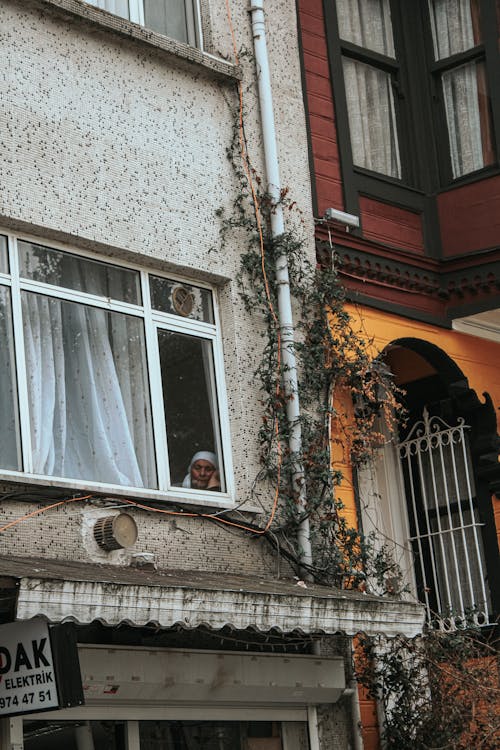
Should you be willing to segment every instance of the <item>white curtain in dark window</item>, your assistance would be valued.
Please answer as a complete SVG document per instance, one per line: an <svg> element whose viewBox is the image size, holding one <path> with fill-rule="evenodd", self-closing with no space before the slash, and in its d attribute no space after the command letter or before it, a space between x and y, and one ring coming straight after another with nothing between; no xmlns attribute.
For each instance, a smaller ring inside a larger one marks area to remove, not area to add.
<svg viewBox="0 0 500 750"><path fill-rule="evenodd" d="M435 59L439 60L470 49L475 46L470 0L430 0L429 7L433 37Z"/></svg>
<svg viewBox="0 0 500 750"><path fill-rule="evenodd" d="M401 178L401 170L393 95L390 75L376 68L348 58L343 58L343 66L353 160L356 165L397 178Z"/></svg>
<svg viewBox="0 0 500 750"><path fill-rule="evenodd" d="M156 487L156 482L142 319L30 293L23 293L22 300L33 462L33 471L38 474L88 480L133 487Z"/></svg>
<svg viewBox="0 0 500 750"><path fill-rule="evenodd" d="M442 75L443 92L449 139L452 171L455 178L482 168L484 166L483 143L479 102L478 79L478 66L475 62L450 70Z"/></svg>
<svg viewBox="0 0 500 750"><path fill-rule="evenodd" d="M339 31L341 39L351 42L357 45L394 58L394 45L389 0L336 0Z"/></svg>

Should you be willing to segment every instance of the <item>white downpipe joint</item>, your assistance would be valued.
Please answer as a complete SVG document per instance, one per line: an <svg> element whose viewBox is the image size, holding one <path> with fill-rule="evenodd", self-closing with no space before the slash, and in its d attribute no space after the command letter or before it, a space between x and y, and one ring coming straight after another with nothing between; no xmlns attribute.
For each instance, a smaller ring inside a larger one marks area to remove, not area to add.
<svg viewBox="0 0 500 750"><path fill-rule="evenodd" d="M273 239L279 238L284 232L284 218L281 200L281 186L269 64L266 39L263 0L250 0L250 7L262 129L264 154L268 191L273 203L273 210L271 214L271 230ZM276 261L277 294L278 300L278 314L281 336L284 373L284 387L287 398L287 417L290 427L289 447L292 455L301 457L302 445L297 369L294 344L294 330L288 268L286 255L282 254ZM302 554L302 561L307 565L312 564L312 559L309 522L307 518L301 522L298 533L298 541ZM297 461L293 474L295 488L299 499L298 507L300 512L307 508L303 466Z"/></svg>

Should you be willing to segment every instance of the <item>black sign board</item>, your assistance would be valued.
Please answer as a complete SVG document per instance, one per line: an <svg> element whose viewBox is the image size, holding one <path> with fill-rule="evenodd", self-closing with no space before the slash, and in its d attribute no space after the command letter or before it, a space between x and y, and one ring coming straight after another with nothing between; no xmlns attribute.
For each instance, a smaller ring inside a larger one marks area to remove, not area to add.
<svg viewBox="0 0 500 750"><path fill-rule="evenodd" d="M0 625L0 716L7 716L32 713L84 704L84 702L75 631L73 624L51 625L40 619L30 620Z"/></svg>

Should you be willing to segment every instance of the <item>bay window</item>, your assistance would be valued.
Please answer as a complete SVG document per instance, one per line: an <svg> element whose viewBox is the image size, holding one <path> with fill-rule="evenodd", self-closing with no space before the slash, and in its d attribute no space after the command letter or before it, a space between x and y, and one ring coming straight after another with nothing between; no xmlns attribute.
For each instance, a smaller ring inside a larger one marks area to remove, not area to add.
<svg viewBox="0 0 500 750"><path fill-rule="evenodd" d="M44 480L63 486L77 482L112 492L120 488L139 494L198 494L203 491L181 487L192 458L200 450L216 454L222 494L228 492L223 452L221 394L222 366L212 290L134 268L118 265L19 238L1 236L0 243L0 399L4 426L0 440L0 472L13 478Z"/></svg>
<svg viewBox="0 0 500 750"><path fill-rule="evenodd" d="M195 46L202 47L198 0L86 0L91 4L109 12L130 20L179 41Z"/></svg>
<svg viewBox="0 0 500 750"><path fill-rule="evenodd" d="M495 131L499 131L497 20L494 0L416 0L409 2L394 0L328 0L325 5L327 25L336 25L335 33L330 33L330 52L338 120L346 119L349 126L348 138L339 133L344 165L360 174L363 170L399 181L405 186L433 191L438 187L492 166L497 162L498 146Z"/></svg>

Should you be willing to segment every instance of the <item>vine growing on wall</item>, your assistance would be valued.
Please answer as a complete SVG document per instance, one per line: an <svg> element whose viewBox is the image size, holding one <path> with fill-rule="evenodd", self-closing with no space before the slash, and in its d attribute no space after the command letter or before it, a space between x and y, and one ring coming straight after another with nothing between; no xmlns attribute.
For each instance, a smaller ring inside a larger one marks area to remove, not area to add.
<svg viewBox="0 0 500 750"><path fill-rule="evenodd" d="M281 544L300 564L301 551L297 543L297 530L306 515L310 523L314 565L310 571L316 580L343 588L364 587L367 579L375 579L381 592L398 577L396 567L383 547L376 550L373 539L367 538L346 522L340 490L344 477L331 463L331 425L353 464L363 464L385 440L378 425L385 422L391 432L400 413L399 393L383 360L372 355L370 341L359 331L346 307L345 292L340 282L335 254L329 263L318 265L307 258L304 222L298 209L285 190L281 195L281 206L288 216L291 228L277 238L272 238L270 227L272 213L277 209L262 189L262 182L247 162L241 165L241 133L237 128L228 156L233 163L240 187L231 214L219 210L223 246L231 241L235 232L243 232L246 239L238 280L240 293L249 314L261 324L264 339L261 358L255 371L260 383L262 415L258 433L262 467L253 488L256 496L271 484L278 485L279 511L272 533L280 535ZM287 399L296 396L285 392L282 381L288 376L281 356L277 308L276 263L284 256L287 260L294 310L296 339L295 348L299 374L298 392L301 408L302 456L291 455L288 446L290 428L286 413ZM307 505L303 509L294 490L293 471L298 462L303 467Z"/></svg>
<svg viewBox="0 0 500 750"><path fill-rule="evenodd" d="M498 644L476 628L460 629L449 632L431 630L416 638L361 638L358 642L357 677L370 696L380 701L384 711L383 739L386 750L496 750L500 745L500 692L498 678Z"/></svg>

